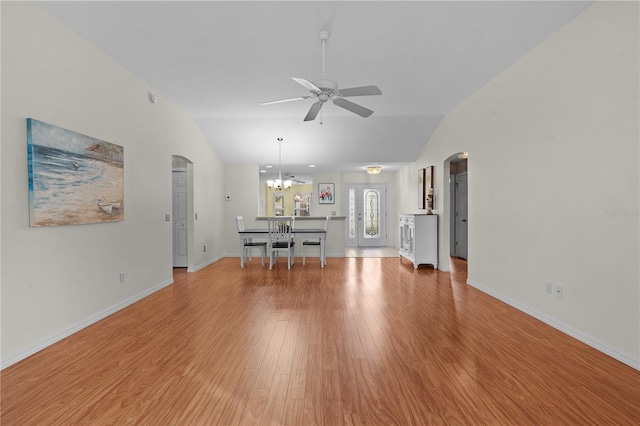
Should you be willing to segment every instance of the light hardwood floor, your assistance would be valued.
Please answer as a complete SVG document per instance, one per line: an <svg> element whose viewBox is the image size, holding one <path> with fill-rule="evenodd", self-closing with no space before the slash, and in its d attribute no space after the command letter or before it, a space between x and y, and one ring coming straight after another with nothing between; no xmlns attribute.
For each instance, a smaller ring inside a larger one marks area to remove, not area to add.
<svg viewBox="0 0 640 426"><path fill-rule="evenodd" d="M625 365L466 285L466 262L453 259L451 274L421 266L418 270L396 258L331 258L323 270L317 262L296 263L290 272L283 261L269 271L255 258L242 270L236 258L226 258L194 274L176 269L174 284L44 350L2 371L2 425L252 425L263 424L320 425L390 424L549 425L639 425L640 372Z"/></svg>
<svg viewBox="0 0 640 426"><path fill-rule="evenodd" d="M375 247L369 248L347 247L345 250L345 257L399 257L398 249L393 247Z"/></svg>

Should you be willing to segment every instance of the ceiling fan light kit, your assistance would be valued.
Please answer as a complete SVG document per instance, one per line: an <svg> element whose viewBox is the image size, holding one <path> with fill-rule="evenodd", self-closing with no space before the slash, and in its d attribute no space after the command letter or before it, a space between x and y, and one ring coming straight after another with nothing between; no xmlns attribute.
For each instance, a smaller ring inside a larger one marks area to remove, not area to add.
<svg viewBox="0 0 640 426"><path fill-rule="evenodd" d="M320 31L318 36L322 43L322 54L323 64L322 79L311 82L302 78L291 78L309 90L310 95L265 102L260 105L266 105L313 98L317 100L310 108L303 121L313 121L320 111L322 107L328 100L332 100L333 104L365 118L374 113L369 109L345 99L347 97L381 95L381 91L376 85L348 88L340 90L336 81L325 79L325 44L330 35L329 31Z"/></svg>

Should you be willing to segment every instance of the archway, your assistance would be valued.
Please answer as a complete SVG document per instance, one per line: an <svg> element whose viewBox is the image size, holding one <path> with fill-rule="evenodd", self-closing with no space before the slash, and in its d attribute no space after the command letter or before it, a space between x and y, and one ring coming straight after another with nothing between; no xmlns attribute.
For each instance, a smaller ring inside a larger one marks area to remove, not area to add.
<svg viewBox="0 0 640 426"><path fill-rule="evenodd" d="M468 259L468 253L467 249L468 245L467 219L468 201L468 153L464 152L458 152L448 157L444 162L443 167L447 184L443 185L443 237L441 242L442 246L440 253L443 257L455 257L466 260Z"/></svg>

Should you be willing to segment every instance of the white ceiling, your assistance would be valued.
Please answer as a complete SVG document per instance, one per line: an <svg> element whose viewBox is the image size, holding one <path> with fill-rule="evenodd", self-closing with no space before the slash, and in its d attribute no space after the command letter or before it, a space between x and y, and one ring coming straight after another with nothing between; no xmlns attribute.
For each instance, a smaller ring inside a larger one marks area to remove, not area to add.
<svg viewBox="0 0 640 426"><path fill-rule="evenodd" d="M439 123L452 108L593 3L568 1L470 1L390 1L321 1L193 2L145 1L67 2L46 1L39 4L150 85L161 101L166 98L196 120L223 163L278 164L277 137L282 137L282 172L308 173L308 164L317 164L316 171L360 171L368 164L380 164L389 171L415 161ZM263 101L308 95L308 91L290 78L299 77L313 81L322 77L322 47L317 35L323 29L332 33L326 45L326 78L337 81L340 88L375 84L384 92L381 96L349 98L375 112L365 119L327 102L315 122L302 122L313 99L263 106Z"/></svg>

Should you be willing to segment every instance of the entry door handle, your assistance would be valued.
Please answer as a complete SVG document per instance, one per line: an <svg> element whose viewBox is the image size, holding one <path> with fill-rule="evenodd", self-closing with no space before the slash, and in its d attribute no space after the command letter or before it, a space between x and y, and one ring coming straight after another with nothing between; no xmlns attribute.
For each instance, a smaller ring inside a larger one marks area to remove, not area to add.
<svg viewBox="0 0 640 426"><path fill-rule="evenodd" d="M462 219L461 221L466 223L466 219Z"/></svg>

